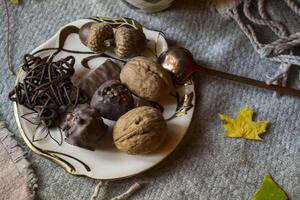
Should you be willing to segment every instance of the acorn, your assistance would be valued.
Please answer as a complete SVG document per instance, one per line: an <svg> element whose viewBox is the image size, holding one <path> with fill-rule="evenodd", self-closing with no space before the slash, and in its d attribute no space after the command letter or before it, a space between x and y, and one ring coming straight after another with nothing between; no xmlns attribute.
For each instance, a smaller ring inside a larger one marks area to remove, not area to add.
<svg viewBox="0 0 300 200"><path fill-rule="evenodd" d="M146 42L147 42L145 34L141 31L135 28L126 26L121 26L116 29L114 37L115 39L115 54L120 58L131 58L140 55L142 51L146 48Z"/></svg>
<svg viewBox="0 0 300 200"><path fill-rule="evenodd" d="M79 33L79 37L82 43L94 52L100 53L101 52L105 51L110 45L110 44L109 40L113 38L113 29L109 24L105 23L102 23L90 22L85 24L80 28Z"/></svg>

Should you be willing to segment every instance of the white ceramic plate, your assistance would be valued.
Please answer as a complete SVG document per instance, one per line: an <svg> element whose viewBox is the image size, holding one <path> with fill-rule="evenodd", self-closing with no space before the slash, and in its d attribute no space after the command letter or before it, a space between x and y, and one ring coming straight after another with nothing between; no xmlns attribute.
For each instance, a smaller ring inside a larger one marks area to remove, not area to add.
<svg viewBox="0 0 300 200"><path fill-rule="evenodd" d="M132 176L143 172L157 164L169 155L176 147L180 142L186 133L192 117L194 109L194 86L192 81L188 81L184 85L177 86L177 96L170 96L160 102L164 108L163 116L167 119L168 129L168 135L166 140L162 146L156 151L147 155L128 155L117 150L114 146L111 133L106 134L101 146L94 151L87 150L79 147L70 145L64 141L64 135L60 133L59 128L52 128L50 131L51 137L40 127L29 122L33 118L35 114L29 114L31 111L21 105L14 103L14 111L18 127L25 142L33 151L55 162L73 175L82 175L97 179L118 179ZM60 37L62 31L66 30L66 27L74 26L79 28L86 23L95 20L95 21L109 23L114 26L122 24L127 24L142 28L148 40L147 48L141 55L155 58L168 48L167 43L164 36L161 32L150 30L142 26L137 22L131 19L119 18L108 18L94 17L96 18L84 19L73 22L61 28L53 37L37 48L32 52L47 48L58 48ZM89 69L82 67L81 62L82 59L92 55L92 54L71 53L64 51L60 51L55 58L56 59L72 55L76 58L75 69L75 73L72 80L75 85L88 73ZM89 52L89 49L82 44L79 39L78 34L72 33L66 39L63 44L63 49L70 49L80 51ZM93 68L97 67L106 60L108 56L115 58L114 54L108 50L105 55L94 59L89 62L89 66ZM55 50L48 50L35 54L42 57L51 55ZM20 70L17 78L17 82L22 80L24 76L24 71ZM124 60L118 60L117 58L113 60L121 66L124 64ZM113 126L114 122L105 119L105 123ZM35 134L35 140L42 139L37 141L32 140ZM61 145L55 141L62 141Z"/></svg>

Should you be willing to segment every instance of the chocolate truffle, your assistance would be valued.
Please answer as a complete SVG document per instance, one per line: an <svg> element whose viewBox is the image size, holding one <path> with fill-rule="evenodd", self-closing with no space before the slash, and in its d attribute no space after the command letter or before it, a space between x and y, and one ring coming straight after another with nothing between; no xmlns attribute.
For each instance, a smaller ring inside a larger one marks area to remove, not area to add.
<svg viewBox="0 0 300 200"><path fill-rule="evenodd" d="M66 142L70 144L91 150L94 150L99 144L103 136L107 131L108 127L103 121L100 114L93 108L86 104L79 104L72 113L67 115L66 119L62 126L62 130L64 131L66 138Z"/></svg>
<svg viewBox="0 0 300 200"><path fill-rule="evenodd" d="M144 154L149 153L157 149L161 145L164 140L166 136L166 123L161 113L158 109L152 107L142 106L131 110L119 118L119 120L117 121L113 130L113 137L115 145L119 150L125 152L129 154Z"/></svg>
<svg viewBox="0 0 300 200"><path fill-rule="evenodd" d="M79 86L80 90L90 98L92 98L92 97L95 92L105 81L110 80L119 80L119 77L121 69L119 66L109 59L104 62L104 63L94 70L93 70L80 82Z"/></svg>
<svg viewBox="0 0 300 200"><path fill-rule="evenodd" d="M163 94L168 94L171 88L172 84L171 79L168 73L158 64L151 59L144 57L141 56L130 59L123 68L120 75L121 82L125 84L133 93L145 99L154 101L160 98Z"/></svg>
<svg viewBox="0 0 300 200"><path fill-rule="evenodd" d="M91 106L100 112L101 115L105 118L113 120L116 120L122 115L133 108L134 108L134 103L132 95L129 89L119 81L115 80L111 80L102 84L95 93L92 98L91 102Z"/></svg>

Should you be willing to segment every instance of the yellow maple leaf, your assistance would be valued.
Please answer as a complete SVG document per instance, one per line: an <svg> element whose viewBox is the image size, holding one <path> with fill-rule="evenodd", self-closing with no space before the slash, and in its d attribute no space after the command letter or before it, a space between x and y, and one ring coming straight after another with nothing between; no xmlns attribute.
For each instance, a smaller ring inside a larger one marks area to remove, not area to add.
<svg viewBox="0 0 300 200"><path fill-rule="evenodd" d="M10 0L11 3L15 4L19 4L21 2L18 0Z"/></svg>
<svg viewBox="0 0 300 200"><path fill-rule="evenodd" d="M239 138L251 139L256 140L262 140L260 136L262 134L266 132L266 129L269 123L268 121L258 121L256 122L252 120L253 116L253 112L251 108L249 106L245 106L237 115L237 119L234 119L230 117L221 114L219 115L221 120L225 122L224 127L227 131L224 135L228 137Z"/></svg>

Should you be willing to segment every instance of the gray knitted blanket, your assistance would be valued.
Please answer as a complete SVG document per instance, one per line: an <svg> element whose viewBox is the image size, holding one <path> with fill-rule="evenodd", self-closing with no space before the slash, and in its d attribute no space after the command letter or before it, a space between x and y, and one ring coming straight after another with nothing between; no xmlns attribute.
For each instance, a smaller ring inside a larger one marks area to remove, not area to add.
<svg viewBox="0 0 300 200"><path fill-rule="evenodd" d="M249 200L259 187L266 172L270 172L275 180L287 193L291 200L300 200L300 117L300 99L287 96L275 96L272 92L199 74L194 77L196 85L196 103L194 118L187 134L183 141L173 153L159 165L139 176L124 180L106 183L100 189L98 199L108 199L121 193L136 181L146 182L146 186L141 191L134 195L132 199L165 199L180 200L184 199L217 200ZM226 18L215 12L209 12L204 5L206 1L192 0L176 1L174 5L167 11L155 14L147 14L139 12L128 7L121 1L89 0L43 0L26 1L20 6L9 6L11 16L12 60L15 70L21 62L22 55L32 50L51 36L63 25L75 20L89 16L130 17L139 21L147 27L161 30L166 34L170 41L188 48L199 62L208 67L265 81L269 77L275 74L278 68L278 63L262 58L255 51L247 38L240 30L236 22L230 18ZM39 188L37 194L39 199L56 200L90 199L97 181L88 178L71 176L55 164L32 153L30 159L37 175ZM267 134L263 136L264 140L260 142L228 138L223 137L224 130L218 116L219 112L233 116L246 105L252 107L257 114L257 120L269 120L271 124ZM23 141L18 133L13 114L12 104L8 101L7 94L14 85L15 77L8 75L5 62L5 15L2 11L0 25L2 31L0 35L1 58L0 81L0 112L9 125L10 130L14 130L18 141L26 151L30 151ZM291 32L300 31L300 16L295 15L281 0L275 0L268 4L270 13L288 25ZM299 88L299 70L296 66L291 68L290 85ZM273 40L269 32L263 27L258 26L257 30L261 37L267 40ZM241 151L244 152L246 162L240 163Z"/></svg>

